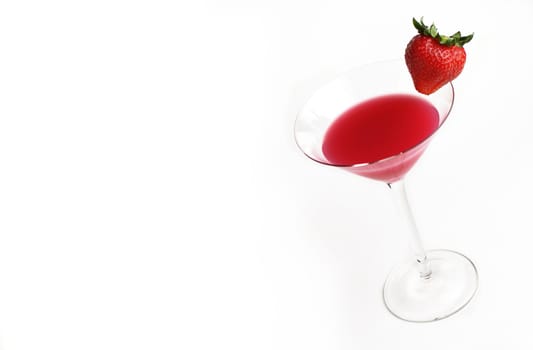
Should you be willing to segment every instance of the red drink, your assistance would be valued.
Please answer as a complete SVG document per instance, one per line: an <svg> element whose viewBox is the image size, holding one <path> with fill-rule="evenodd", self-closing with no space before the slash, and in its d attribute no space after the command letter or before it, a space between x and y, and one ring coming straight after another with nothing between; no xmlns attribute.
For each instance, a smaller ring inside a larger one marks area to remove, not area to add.
<svg viewBox="0 0 533 350"><path fill-rule="evenodd" d="M348 168L358 174L379 180L390 182L400 179L414 164L424 150L426 144L424 141L439 127L439 113L433 105L422 98L411 95L395 94L374 98L361 103L351 108L338 117L328 129L323 140L322 151L327 160L333 164L346 166L369 163L368 165ZM380 160L384 161L375 163Z"/></svg>

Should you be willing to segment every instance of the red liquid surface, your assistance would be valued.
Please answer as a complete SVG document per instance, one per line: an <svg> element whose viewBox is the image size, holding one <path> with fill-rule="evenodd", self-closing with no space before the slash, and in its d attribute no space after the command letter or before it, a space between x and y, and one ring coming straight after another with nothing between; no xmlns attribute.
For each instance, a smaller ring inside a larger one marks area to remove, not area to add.
<svg viewBox="0 0 533 350"><path fill-rule="evenodd" d="M412 95L396 94L383 96L371 99L354 106L338 117L332 124L326 132L322 148L324 155L329 162L338 165L352 165L366 163L372 163L404 152L416 146L430 136L439 127L439 113L433 105L421 98ZM387 181L396 179L402 176L407 172L422 153L422 149L412 151L412 155L407 154L386 161L378 166L366 169L361 168L361 175ZM354 172L359 173L354 167Z"/></svg>

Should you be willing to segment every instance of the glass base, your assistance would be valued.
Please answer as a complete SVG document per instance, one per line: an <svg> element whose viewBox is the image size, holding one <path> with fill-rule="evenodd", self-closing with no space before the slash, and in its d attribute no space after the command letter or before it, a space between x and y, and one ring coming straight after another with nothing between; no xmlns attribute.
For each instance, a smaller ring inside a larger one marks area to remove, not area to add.
<svg viewBox="0 0 533 350"><path fill-rule="evenodd" d="M431 250L426 252L430 266L431 274L429 278L420 278L419 263L414 260L400 265L393 269L385 282L383 290L383 300L388 310L395 316L403 320L414 322L429 322L443 319L452 315L465 307L475 294L478 286L478 272L472 261L462 254L449 250Z"/></svg>

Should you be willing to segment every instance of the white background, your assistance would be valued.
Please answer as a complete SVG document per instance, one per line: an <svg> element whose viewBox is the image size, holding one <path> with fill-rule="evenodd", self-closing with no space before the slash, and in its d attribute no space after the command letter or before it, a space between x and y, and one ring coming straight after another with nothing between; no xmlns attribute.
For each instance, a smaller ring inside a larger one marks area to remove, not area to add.
<svg viewBox="0 0 533 350"><path fill-rule="evenodd" d="M530 316L533 311L531 239L533 117L531 27L533 11L532 1L251 1L240 0L218 1L28 1L0 2L0 335L3 350L42 349L274 349L278 350L411 349L531 349L533 345ZM405 46L415 32L410 20L414 15L436 23L443 33L475 32L474 40L466 46L468 58L463 74L456 80L456 102L452 115L408 178L411 200L427 247L457 249L472 258L480 270L480 290L470 305L452 318L429 324L410 324L392 317L381 304L381 285L390 268L410 254L405 236L383 184L315 164L299 153L292 138L292 124L299 107L317 86L353 66L376 60L402 57Z"/></svg>

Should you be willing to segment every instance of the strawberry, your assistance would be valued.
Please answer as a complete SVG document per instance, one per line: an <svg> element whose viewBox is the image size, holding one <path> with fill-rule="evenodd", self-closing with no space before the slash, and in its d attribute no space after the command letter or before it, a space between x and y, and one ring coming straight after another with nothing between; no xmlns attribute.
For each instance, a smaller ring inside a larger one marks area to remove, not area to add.
<svg viewBox="0 0 533 350"><path fill-rule="evenodd" d="M453 80L462 72L466 59L466 52L462 46L472 40L473 34L463 37L459 31L451 36L440 35L434 24L429 27L424 24L421 17L420 23L413 17L413 23L419 34L413 37L406 47L405 54L405 60L415 86L416 90L424 94L428 95L434 92L444 85Z"/></svg>

